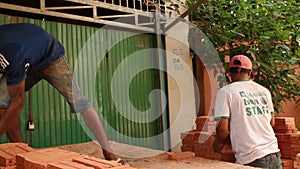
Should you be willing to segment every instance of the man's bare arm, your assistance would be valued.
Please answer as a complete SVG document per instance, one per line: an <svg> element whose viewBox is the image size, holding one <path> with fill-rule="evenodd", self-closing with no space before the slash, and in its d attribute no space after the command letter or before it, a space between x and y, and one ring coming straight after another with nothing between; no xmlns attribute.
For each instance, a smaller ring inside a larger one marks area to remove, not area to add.
<svg viewBox="0 0 300 169"><path fill-rule="evenodd" d="M6 108L6 112L3 113L0 120L0 135L3 135L11 126L19 116L25 103L25 80L24 80L18 84L9 86L7 86L8 91L11 97L11 101L7 109Z"/></svg>
<svg viewBox="0 0 300 169"><path fill-rule="evenodd" d="M215 152L221 152L221 151L224 146L229 135L229 119L225 118L221 118L218 122L218 125L216 129L216 137L213 147Z"/></svg>

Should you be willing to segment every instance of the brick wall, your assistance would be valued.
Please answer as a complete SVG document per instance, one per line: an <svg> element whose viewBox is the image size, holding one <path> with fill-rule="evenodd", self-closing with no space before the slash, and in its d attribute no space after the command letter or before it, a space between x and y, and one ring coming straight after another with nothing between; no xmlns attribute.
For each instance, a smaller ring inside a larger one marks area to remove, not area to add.
<svg viewBox="0 0 300 169"><path fill-rule="evenodd" d="M235 158L232 149L231 145L230 140L227 141L221 153L217 153L213 151L213 143L216 136L215 131L216 127L216 123L213 119L213 117L205 116L198 116L195 122L196 124L196 130L188 131L181 134L182 143L181 150L184 152L189 151L195 153L195 156L205 158L229 162L235 162ZM278 140L279 149L281 150L283 169L300 169L300 133L297 129L295 123L295 119L292 117L275 117L275 125L273 129Z"/></svg>

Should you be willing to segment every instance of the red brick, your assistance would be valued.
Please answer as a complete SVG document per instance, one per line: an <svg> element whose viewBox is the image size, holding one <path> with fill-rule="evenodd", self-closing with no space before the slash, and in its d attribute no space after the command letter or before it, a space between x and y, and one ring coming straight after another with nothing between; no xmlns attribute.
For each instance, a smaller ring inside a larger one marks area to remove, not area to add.
<svg viewBox="0 0 300 169"><path fill-rule="evenodd" d="M98 158L85 156L80 156L82 157L74 158L73 161L75 162L86 165L87 166L94 167L95 169L108 168L120 166L123 164L112 161L103 160Z"/></svg>
<svg viewBox="0 0 300 169"><path fill-rule="evenodd" d="M235 163L236 159L234 154L233 153L231 154L222 154L222 161L230 162Z"/></svg>
<svg viewBox="0 0 300 169"><path fill-rule="evenodd" d="M200 132L201 131L191 130L193 131L189 131L187 132L181 133L181 139L194 140L195 134L199 134Z"/></svg>
<svg viewBox="0 0 300 169"><path fill-rule="evenodd" d="M194 141L193 138L186 138L182 139L182 144L193 144Z"/></svg>
<svg viewBox="0 0 300 169"><path fill-rule="evenodd" d="M280 124L285 124L289 122L294 122L295 121L294 117L275 117L275 124L282 125Z"/></svg>
<svg viewBox="0 0 300 169"><path fill-rule="evenodd" d="M290 133L275 133L275 137L276 136L279 143L290 143L291 141L291 136L294 134Z"/></svg>
<svg viewBox="0 0 300 169"><path fill-rule="evenodd" d="M212 151L208 153L207 156L208 159L217 160L221 161L222 159L222 154L221 153L217 153L217 152Z"/></svg>
<svg viewBox="0 0 300 169"><path fill-rule="evenodd" d="M300 132L295 133L291 134L290 140L291 144L300 144Z"/></svg>
<svg viewBox="0 0 300 169"><path fill-rule="evenodd" d="M61 162L57 162L51 163L47 165L47 169L93 169L95 168L91 167L78 163L74 162L67 162L59 161Z"/></svg>
<svg viewBox="0 0 300 169"><path fill-rule="evenodd" d="M296 161L294 161L294 168L296 169L300 169L300 162Z"/></svg>
<svg viewBox="0 0 300 169"><path fill-rule="evenodd" d="M16 156L17 154L32 151L34 151L35 150L27 145L28 144L22 143L6 143L4 144L0 144L0 166L2 166L4 167L16 165Z"/></svg>
<svg viewBox="0 0 300 169"><path fill-rule="evenodd" d="M290 159L281 159L282 163L282 165L283 169L293 169L294 163L294 161Z"/></svg>
<svg viewBox="0 0 300 169"><path fill-rule="evenodd" d="M279 133L296 133L297 131L297 129L296 128L292 129L278 129L274 128L274 132Z"/></svg>
<svg viewBox="0 0 300 169"><path fill-rule="evenodd" d="M0 166L4 167L9 166L15 165L15 157L11 155L4 151L0 150Z"/></svg>
<svg viewBox="0 0 300 169"><path fill-rule="evenodd" d="M296 153L295 161L296 161L300 162L300 153L298 153L297 155Z"/></svg>
<svg viewBox="0 0 300 169"><path fill-rule="evenodd" d="M193 158L195 157L195 153L193 152L173 152L171 153L167 153L169 161L170 160L174 160L179 161L185 159Z"/></svg>
<svg viewBox="0 0 300 169"><path fill-rule="evenodd" d="M281 157L284 158L291 159L291 152L290 154L291 150L291 146L290 143L280 142L279 141L278 146L281 152Z"/></svg>
<svg viewBox="0 0 300 169"><path fill-rule="evenodd" d="M134 168L129 166L116 166L118 167L109 168L112 169L136 169L138 168Z"/></svg>
<svg viewBox="0 0 300 169"><path fill-rule="evenodd" d="M193 144L190 146L184 146L186 145L181 146L181 150L182 152L189 151L193 152L194 150L194 148Z"/></svg>
<svg viewBox="0 0 300 169"><path fill-rule="evenodd" d="M33 151L35 152L30 152L19 154L17 156L17 168L20 169L34 168L35 169L45 169L48 163L50 163L63 160L67 160L71 158L74 158L81 155L81 154L57 148L47 148L49 149L44 149Z"/></svg>
<svg viewBox="0 0 300 169"><path fill-rule="evenodd" d="M203 143L210 143L212 145L215 139L215 134L206 132L198 132L200 133L195 133L194 139L194 143L198 143L202 144Z"/></svg>
<svg viewBox="0 0 300 169"><path fill-rule="evenodd" d="M216 124L216 122L212 116L198 116L195 123L196 123L196 130L204 132L211 132L209 133L215 132L217 122Z"/></svg>

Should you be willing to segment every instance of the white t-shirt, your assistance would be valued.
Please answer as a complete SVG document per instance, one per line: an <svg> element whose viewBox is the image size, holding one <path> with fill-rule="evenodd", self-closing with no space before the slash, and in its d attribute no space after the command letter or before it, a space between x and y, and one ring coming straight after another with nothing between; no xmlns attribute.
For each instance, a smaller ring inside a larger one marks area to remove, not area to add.
<svg viewBox="0 0 300 169"><path fill-rule="evenodd" d="M263 157L271 153L279 152L280 151L278 147L277 139L270 123L274 112L273 104L269 90L255 82L251 80L247 81L237 81L221 88L217 93L215 107L215 118L230 118L230 137L234 153L237 161L236 162L240 164L246 164Z"/></svg>

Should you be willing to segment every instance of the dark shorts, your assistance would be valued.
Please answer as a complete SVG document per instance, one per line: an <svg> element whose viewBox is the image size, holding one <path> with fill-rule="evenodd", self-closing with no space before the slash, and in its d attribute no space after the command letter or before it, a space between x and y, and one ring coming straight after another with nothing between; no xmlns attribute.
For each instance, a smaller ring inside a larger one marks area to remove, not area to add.
<svg viewBox="0 0 300 169"><path fill-rule="evenodd" d="M72 71L63 56L51 63L47 67L40 71L31 71L27 72L27 76L25 82L25 90L27 91L33 87L36 83L43 79L47 81L54 87L62 94L69 104L73 112L82 112L89 108L90 104L89 100L85 97L78 86L77 82L74 80ZM5 78L1 78L0 85L0 108L4 108L8 107L10 101L10 97L7 90Z"/></svg>

